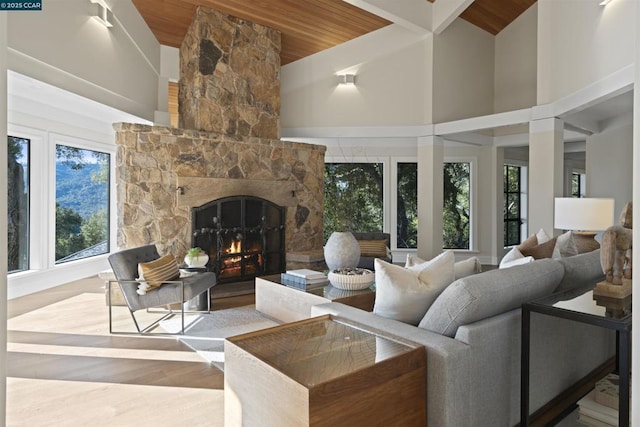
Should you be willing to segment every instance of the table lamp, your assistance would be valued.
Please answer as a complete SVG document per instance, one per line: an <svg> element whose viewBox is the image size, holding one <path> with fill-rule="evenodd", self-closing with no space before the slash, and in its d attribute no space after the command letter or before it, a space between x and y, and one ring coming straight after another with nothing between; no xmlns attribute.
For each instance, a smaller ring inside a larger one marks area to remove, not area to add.
<svg viewBox="0 0 640 427"><path fill-rule="evenodd" d="M579 253L588 252L598 249L600 245L594 238L597 232L605 230L614 223L614 207L615 203L614 199L606 198L555 198L554 221L554 228L564 230L571 230Z"/></svg>

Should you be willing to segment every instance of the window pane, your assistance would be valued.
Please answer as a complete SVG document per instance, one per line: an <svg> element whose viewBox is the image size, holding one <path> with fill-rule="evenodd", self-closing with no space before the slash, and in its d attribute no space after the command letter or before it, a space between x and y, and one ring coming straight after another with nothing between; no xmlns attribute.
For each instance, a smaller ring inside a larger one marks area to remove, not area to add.
<svg viewBox="0 0 640 427"><path fill-rule="evenodd" d="M505 165L504 170L504 247L520 244L520 228L522 223L521 216L521 180L521 166Z"/></svg>
<svg viewBox="0 0 640 427"><path fill-rule="evenodd" d="M56 145L56 264L106 253L109 247L109 182L110 160L109 154L90 150L60 145Z"/></svg>
<svg viewBox="0 0 640 427"><path fill-rule="evenodd" d="M520 197L519 193L508 193L506 196L507 207L505 219L519 219L520 215L520 207L519 205Z"/></svg>
<svg viewBox="0 0 640 427"><path fill-rule="evenodd" d="M325 186L324 209L324 236L325 242L333 231L383 232L383 163L326 163L325 167L324 182Z"/></svg>
<svg viewBox="0 0 640 427"><path fill-rule="evenodd" d="M516 245L520 243L520 227L518 221L508 221L504 223L505 231L504 230L505 238L505 246Z"/></svg>
<svg viewBox="0 0 640 427"><path fill-rule="evenodd" d="M398 163L397 166L397 232L397 248L417 248L417 163Z"/></svg>
<svg viewBox="0 0 640 427"><path fill-rule="evenodd" d="M572 197L581 197L580 178L580 174L574 174L576 173L572 174Z"/></svg>
<svg viewBox="0 0 640 427"><path fill-rule="evenodd" d="M464 162L459 163L444 163L444 205L443 216L444 224L443 247L446 249L469 249L470 239L470 163Z"/></svg>
<svg viewBox="0 0 640 427"><path fill-rule="evenodd" d="M26 271L29 267L29 147L30 140L8 136L8 143L8 219L8 272Z"/></svg>

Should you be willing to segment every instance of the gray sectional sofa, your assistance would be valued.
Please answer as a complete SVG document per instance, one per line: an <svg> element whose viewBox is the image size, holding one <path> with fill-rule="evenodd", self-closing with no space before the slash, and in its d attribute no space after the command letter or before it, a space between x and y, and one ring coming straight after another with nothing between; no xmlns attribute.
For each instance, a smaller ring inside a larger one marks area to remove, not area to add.
<svg viewBox="0 0 640 427"><path fill-rule="evenodd" d="M427 357L427 425L440 427L489 426L513 426L519 422L520 402L521 305L525 302L554 292L592 285L603 278L598 251L557 260L545 259L501 270L493 270L456 280L444 290L429 309L419 327L410 325L338 303L321 304L312 308L312 316L330 314L352 320L391 334L425 345ZM533 412L615 355L615 334L611 331L592 326L532 313L531 324L531 374L530 407Z"/></svg>

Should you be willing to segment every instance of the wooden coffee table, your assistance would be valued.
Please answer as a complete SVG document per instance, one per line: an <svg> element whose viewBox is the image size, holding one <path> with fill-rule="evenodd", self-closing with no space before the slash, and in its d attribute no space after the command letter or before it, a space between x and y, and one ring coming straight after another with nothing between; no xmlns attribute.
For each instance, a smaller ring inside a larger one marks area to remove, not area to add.
<svg viewBox="0 0 640 427"><path fill-rule="evenodd" d="M225 426L293 427L298 426L360 426L381 425L424 426L426 414L425 398L426 390L426 355L424 347L400 338L382 335L357 324L326 315L229 338L225 343Z"/></svg>
<svg viewBox="0 0 640 427"><path fill-rule="evenodd" d="M327 303L333 301L356 307L366 311L372 311L375 299L375 287L364 290L352 291L341 290L330 285L310 286L305 290L281 284L278 276L256 278L255 287L256 310L281 322L291 322L309 318L311 314L311 306Z"/></svg>

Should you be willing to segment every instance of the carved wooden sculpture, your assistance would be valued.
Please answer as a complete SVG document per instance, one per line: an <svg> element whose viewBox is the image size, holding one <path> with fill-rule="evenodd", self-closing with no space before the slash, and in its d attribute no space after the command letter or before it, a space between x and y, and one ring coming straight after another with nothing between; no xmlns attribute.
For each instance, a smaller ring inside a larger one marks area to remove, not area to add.
<svg viewBox="0 0 640 427"><path fill-rule="evenodd" d="M606 308L606 315L619 318L629 315L631 307L632 285L632 202L627 202L620 216L619 224L610 227L604 232L601 245L601 265L605 276L605 280L597 284L593 292L593 297L597 304Z"/></svg>
<svg viewBox="0 0 640 427"><path fill-rule="evenodd" d="M628 279L632 279L632 203L628 202L625 206L620 216L619 225L615 225L608 228L603 234L601 246L601 263L607 282L622 286L623 278Z"/></svg>

